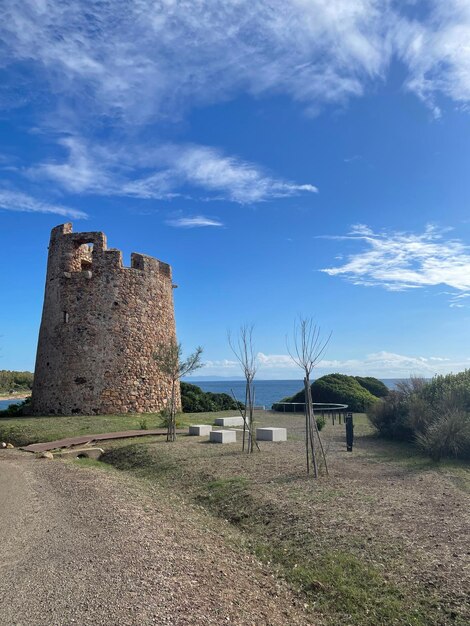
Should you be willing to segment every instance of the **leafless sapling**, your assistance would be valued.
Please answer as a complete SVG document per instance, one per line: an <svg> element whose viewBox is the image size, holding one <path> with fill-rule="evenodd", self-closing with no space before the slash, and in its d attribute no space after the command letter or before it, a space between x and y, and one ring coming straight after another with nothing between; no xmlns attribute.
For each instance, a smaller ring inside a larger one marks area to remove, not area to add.
<svg viewBox="0 0 470 626"><path fill-rule="evenodd" d="M228 334L228 340L230 347L241 367L246 382L245 389L245 401L244 422L242 448L244 452L246 446L249 453L253 452L256 439L254 429L254 419L253 415L254 407L254 386L253 382L257 369L257 364L253 341L253 325L245 325L241 326L236 338L233 338L230 332ZM248 440L246 445L246 438L248 435Z"/></svg>
<svg viewBox="0 0 470 626"><path fill-rule="evenodd" d="M291 348L287 340L287 349L294 362L303 370L304 376L305 406L305 420L306 426L305 433L306 453L307 473L310 473L310 460L313 467L313 474L316 479L319 474L319 469L317 449L320 450L326 473L328 474L328 470L325 453L317 423L314 414L310 377L313 370L321 360L331 337L331 332L326 339L322 338L320 327L310 318L299 317L294 326L293 339L293 347Z"/></svg>
<svg viewBox="0 0 470 626"><path fill-rule="evenodd" d="M184 360L182 358L182 346L175 339L167 343L163 343L158 346L153 356L160 370L170 381L170 388L168 400L166 408L167 424L167 441L176 441L176 416L178 408L177 397L177 386L181 378L202 367L201 356L203 351L202 347L197 347L195 351Z"/></svg>

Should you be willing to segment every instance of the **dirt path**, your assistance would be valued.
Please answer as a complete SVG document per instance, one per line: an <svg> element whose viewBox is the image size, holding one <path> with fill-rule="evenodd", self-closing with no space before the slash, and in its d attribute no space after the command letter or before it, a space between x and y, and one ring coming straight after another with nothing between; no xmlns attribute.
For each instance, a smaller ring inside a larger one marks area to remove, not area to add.
<svg viewBox="0 0 470 626"><path fill-rule="evenodd" d="M4 626L85 624L92 625L219 625L226 624L267 626L306 625L311 624L297 600L258 563L227 546L234 539L227 524L205 526L210 520L203 511L185 506L177 497L155 499L159 494L148 494L133 481L117 473L78 467L74 464L36 459L26 453L0 450L0 624Z"/></svg>

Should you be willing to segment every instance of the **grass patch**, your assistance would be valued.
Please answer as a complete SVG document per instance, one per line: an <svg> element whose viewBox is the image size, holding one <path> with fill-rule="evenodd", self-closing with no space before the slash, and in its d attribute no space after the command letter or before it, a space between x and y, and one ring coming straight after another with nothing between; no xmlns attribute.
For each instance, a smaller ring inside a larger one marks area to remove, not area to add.
<svg viewBox="0 0 470 626"><path fill-rule="evenodd" d="M24 446L32 443L47 442L69 437L92 434L108 433L129 430L141 430L141 423L144 418L148 429L160 428L161 418L159 414L134 415L124 415L86 416L11 417L0 417L0 440L9 442L16 446ZM215 418L234 414L233 410L224 412L212 413L183 414L183 427L191 423L213 423Z"/></svg>
<svg viewBox="0 0 470 626"><path fill-rule="evenodd" d="M333 624L384 625L398 624L403 625L424 626L428 624L428 613L409 599L405 591L388 582L378 570L352 554L336 550L323 551L316 554L314 558L305 555L305 548L300 551L297 543L286 541L277 547L258 543L255 550L258 557L277 566L286 580L302 592L313 607L328 617L328 622Z"/></svg>
<svg viewBox="0 0 470 626"><path fill-rule="evenodd" d="M162 450L158 454L152 454L146 446L137 443L129 445L124 445L107 449L100 458L100 463L104 463L112 466L120 470L131 471L141 477L145 478L156 479L171 472L174 473L177 469L175 461Z"/></svg>

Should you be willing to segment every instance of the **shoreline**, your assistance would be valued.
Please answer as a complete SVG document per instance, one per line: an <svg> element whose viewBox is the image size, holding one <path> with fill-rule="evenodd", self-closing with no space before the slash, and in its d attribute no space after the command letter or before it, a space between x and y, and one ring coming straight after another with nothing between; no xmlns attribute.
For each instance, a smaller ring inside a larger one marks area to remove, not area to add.
<svg viewBox="0 0 470 626"><path fill-rule="evenodd" d="M29 393L8 394L0 394L0 401L9 400L23 400L31 396L31 392Z"/></svg>

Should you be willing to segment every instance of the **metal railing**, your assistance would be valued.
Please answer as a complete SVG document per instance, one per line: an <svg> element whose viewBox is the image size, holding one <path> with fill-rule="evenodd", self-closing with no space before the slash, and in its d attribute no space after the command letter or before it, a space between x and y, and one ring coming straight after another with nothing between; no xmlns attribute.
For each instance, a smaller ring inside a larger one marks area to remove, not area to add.
<svg viewBox="0 0 470 626"><path fill-rule="evenodd" d="M314 414L320 414L324 418L330 418L334 426L337 418L340 425L345 421L348 410L348 404L332 403L313 403ZM279 412L290 413L305 412L305 402L278 402L273 403L274 411ZM281 409L276 407L280 406L284 407Z"/></svg>

